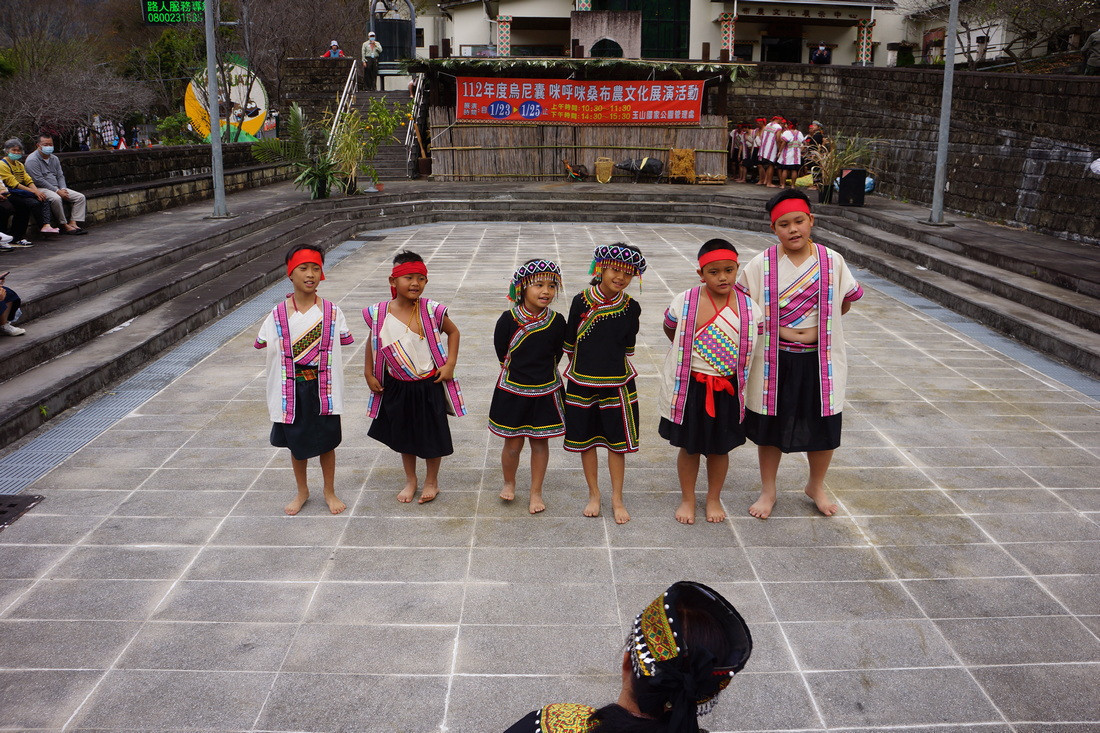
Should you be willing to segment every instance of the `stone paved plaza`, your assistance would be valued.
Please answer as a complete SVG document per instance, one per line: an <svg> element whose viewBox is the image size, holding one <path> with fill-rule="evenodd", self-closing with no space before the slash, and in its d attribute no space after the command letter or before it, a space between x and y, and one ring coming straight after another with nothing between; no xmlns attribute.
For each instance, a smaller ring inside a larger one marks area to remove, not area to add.
<svg viewBox="0 0 1100 733"><path fill-rule="evenodd" d="M294 488L287 452L268 446L262 353L252 350L257 321L27 489L47 498L0 535L0 729L70 731L371 731L492 733L546 701L611 702L617 695L622 643L634 614L674 579L697 579L722 591L748 619L756 644L752 658L703 725L713 731L904 731L911 733L1081 733L1100 730L1100 417L1097 402L871 286L845 319L851 368L843 440L826 483L842 510L833 518L818 517L801 491L807 468L799 455L782 463L780 504L767 522L746 514L759 489L755 450L735 450L723 499L731 518L723 524L677 525L675 452L657 436L657 371L667 347L660 319L673 294L696 284L693 255L702 241L718 234L734 240L745 260L773 241L762 234L699 227L538 224L460 224L388 230L329 269L321 293L342 305L357 341L347 354L344 441L337 453L337 488L350 510L336 518L326 513L315 474L315 499L294 519L280 515ZM490 337L514 266L533 255L562 262L568 295L583 287L592 245L617 240L641 245L651 263L641 288L630 286L644 309L637 353L643 429L641 452L627 458L627 525L603 518L581 517L586 494L578 457L552 450L543 515L528 516L524 491L512 506L500 501L499 441L484 428L497 368ZM441 496L430 505L399 505L400 459L366 437L362 307L388 297L389 258L402 246L418 250L430 264L429 296L447 303L463 337L458 371L471 415L451 421L457 453L443 461ZM267 292L269 308L285 288Z"/></svg>

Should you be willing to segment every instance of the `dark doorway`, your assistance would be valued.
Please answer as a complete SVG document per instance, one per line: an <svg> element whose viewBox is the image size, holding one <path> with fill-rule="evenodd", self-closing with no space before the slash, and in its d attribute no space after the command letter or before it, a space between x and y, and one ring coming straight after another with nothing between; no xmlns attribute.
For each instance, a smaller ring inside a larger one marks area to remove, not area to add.
<svg viewBox="0 0 1100 733"><path fill-rule="evenodd" d="M381 62L393 61L415 57L415 52L410 46L413 37L412 22L408 20L392 19L375 19L374 28L378 41L382 46Z"/></svg>
<svg viewBox="0 0 1100 733"><path fill-rule="evenodd" d="M761 61L776 62L801 63L802 59L802 49L803 39L799 36L776 37L766 36L761 38L762 54Z"/></svg>
<svg viewBox="0 0 1100 733"><path fill-rule="evenodd" d="M601 39L592 46L590 53L590 57L607 58L623 58L623 53L622 47L616 42L609 39Z"/></svg>

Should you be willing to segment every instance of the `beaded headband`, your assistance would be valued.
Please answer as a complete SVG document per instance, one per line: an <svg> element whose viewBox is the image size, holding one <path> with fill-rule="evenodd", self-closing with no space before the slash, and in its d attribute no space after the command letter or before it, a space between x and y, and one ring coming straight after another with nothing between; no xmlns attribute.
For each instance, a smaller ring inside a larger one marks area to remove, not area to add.
<svg viewBox="0 0 1100 733"><path fill-rule="evenodd" d="M675 610L680 601L692 595L692 606L700 606L716 619L729 639L732 650L728 659L715 661L714 665L704 671L704 679L696 680L696 705L700 706L700 715L710 711L712 700L728 685L734 674L743 669L751 654L752 642L749 630L742 617L728 601L715 591L700 583L682 581L674 584L647 606L635 619L632 631L632 646L629 651L635 677L654 677L681 667L674 661L682 655L690 656L692 650L680 647L683 628L682 622Z"/></svg>
<svg viewBox="0 0 1100 733"><path fill-rule="evenodd" d="M550 280L555 282L559 291L563 288L560 269L557 264L549 260L538 259L521 265L514 273L511 280L509 291L509 298L516 303L522 301L524 288L537 281Z"/></svg>
<svg viewBox="0 0 1100 733"><path fill-rule="evenodd" d="M608 267L612 267L640 277L647 268L646 261L641 252L621 244L596 246L593 255L593 259L590 269L590 274L595 274L597 270Z"/></svg>

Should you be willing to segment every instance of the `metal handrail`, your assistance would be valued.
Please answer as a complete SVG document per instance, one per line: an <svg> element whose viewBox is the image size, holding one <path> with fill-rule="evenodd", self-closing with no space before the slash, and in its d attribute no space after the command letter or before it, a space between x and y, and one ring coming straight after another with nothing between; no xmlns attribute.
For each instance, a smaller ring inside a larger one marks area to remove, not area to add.
<svg viewBox="0 0 1100 733"><path fill-rule="evenodd" d="M422 73L416 74L413 101L412 116L407 125L405 145L407 153L407 171L410 179L414 170L414 159L420 158L417 154L419 147L415 138L415 124L419 117L423 101L426 75Z"/></svg>
<svg viewBox="0 0 1100 733"><path fill-rule="evenodd" d="M328 137L327 143L327 147L331 148L332 141L339 127L346 110L350 108L355 89L357 62L353 59L350 66L348 75L337 106L333 116L333 120Z"/></svg>

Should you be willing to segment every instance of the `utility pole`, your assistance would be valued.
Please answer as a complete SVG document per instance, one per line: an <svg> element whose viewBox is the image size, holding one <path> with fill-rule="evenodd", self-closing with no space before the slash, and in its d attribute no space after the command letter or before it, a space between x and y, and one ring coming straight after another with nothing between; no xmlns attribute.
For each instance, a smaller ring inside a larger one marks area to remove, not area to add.
<svg viewBox="0 0 1100 733"><path fill-rule="evenodd" d="M214 195L214 210L210 218L230 218L226 203L220 120L220 109L216 68L216 58L214 6L217 0L206 0L204 4L205 8L205 25L207 68L207 108L209 119Z"/></svg>
<svg viewBox="0 0 1100 733"><path fill-rule="evenodd" d="M943 225L944 192L946 187L946 172L952 99L956 37L958 18L959 0L950 0L949 20L945 40L944 70L936 163L931 214L928 223L934 225Z"/></svg>

